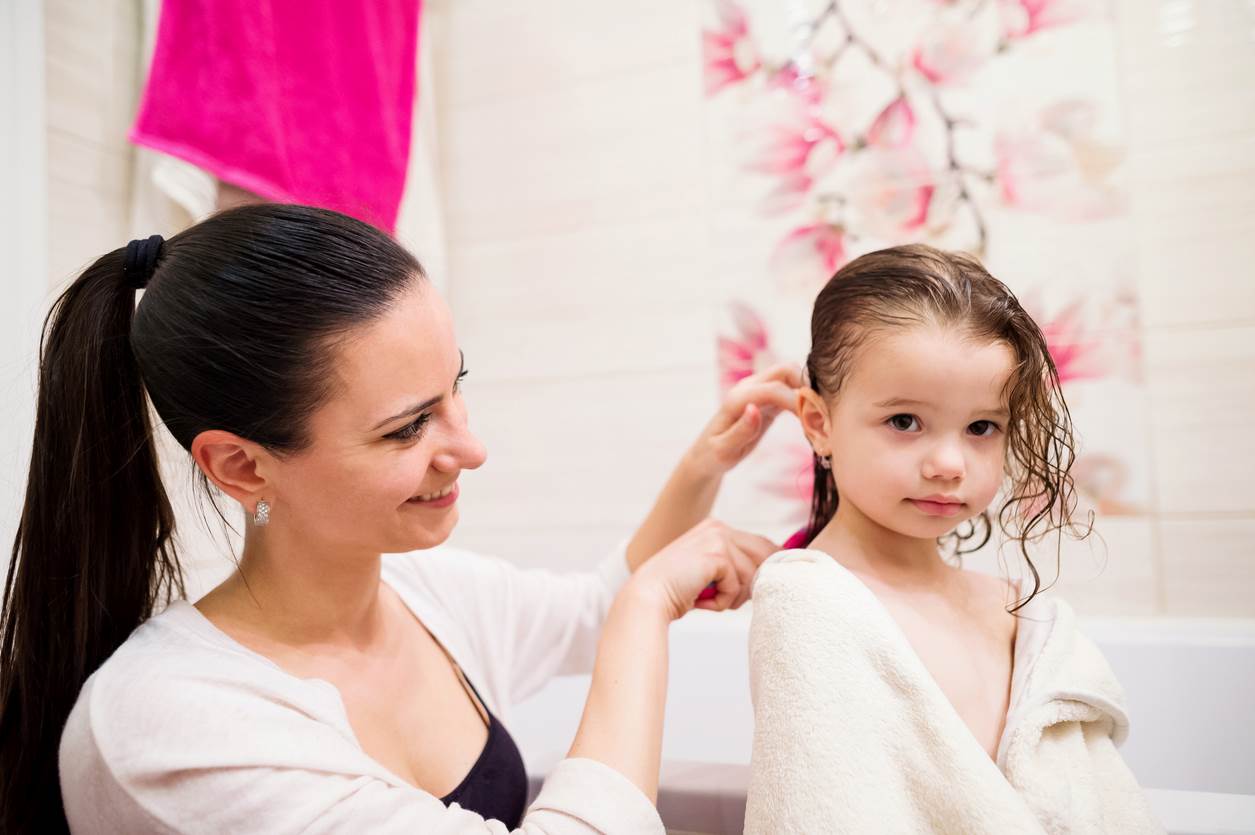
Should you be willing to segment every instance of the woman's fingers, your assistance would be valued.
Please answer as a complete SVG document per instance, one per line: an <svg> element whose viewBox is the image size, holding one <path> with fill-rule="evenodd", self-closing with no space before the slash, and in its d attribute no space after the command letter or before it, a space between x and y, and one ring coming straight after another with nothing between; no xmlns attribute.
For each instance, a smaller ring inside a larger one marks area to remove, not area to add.
<svg viewBox="0 0 1255 835"><path fill-rule="evenodd" d="M779 545L770 539L745 531L729 528L728 533L735 546L748 557L756 568L769 557L781 549Z"/></svg>
<svg viewBox="0 0 1255 835"><path fill-rule="evenodd" d="M713 532L717 538L716 546L722 572L719 579L714 581L716 585L714 596L698 603L703 608L740 608L750 597L753 579L759 565L771 554L779 550L779 546L765 537L717 524ZM735 592L728 598L723 592L732 592L735 585Z"/></svg>
<svg viewBox="0 0 1255 835"><path fill-rule="evenodd" d="M674 619L693 607L711 610L735 609L744 604L750 597L754 576L758 566L779 547L764 537L731 528L713 519L707 519L691 529L644 564L634 577L634 581L652 584L665 591Z"/></svg>
<svg viewBox="0 0 1255 835"><path fill-rule="evenodd" d="M711 581L715 586L715 592L712 598L700 600L696 603L696 607L718 611L731 608L733 603L740 597L742 590L742 582L734 564L726 551L715 555L711 563L713 574Z"/></svg>
<svg viewBox="0 0 1255 835"><path fill-rule="evenodd" d="M746 379L756 378L769 381L778 381L795 388L801 386L803 382L803 376L802 369L794 363L780 363Z"/></svg>
<svg viewBox="0 0 1255 835"><path fill-rule="evenodd" d="M756 404L765 411L769 410L776 414L784 411L797 412L797 387L778 381L768 380L751 382L752 378L748 378L729 391L725 405L729 414L734 415L742 413L747 405Z"/></svg>

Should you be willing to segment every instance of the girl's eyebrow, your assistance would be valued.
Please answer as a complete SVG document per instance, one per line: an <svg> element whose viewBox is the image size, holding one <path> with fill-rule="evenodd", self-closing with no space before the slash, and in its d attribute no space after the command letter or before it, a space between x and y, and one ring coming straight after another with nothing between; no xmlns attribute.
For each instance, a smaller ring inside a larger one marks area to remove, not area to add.
<svg viewBox="0 0 1255 835"><path fill-rule="evenodd" d="M893 398L874 404L878 408L890 408L902 406L927 406L932 405L924 401L920 401L904 398Z"/></svg>
<svg viewBox="0 0 1255 835"><path fill-rule="evenodd" d="M878 409L905 407L931 406L930 402L904 398L891 398L873 405ZM1005 419L1009 416L1009 410L1004 407L995 407L976 410L975 414L987 415L991 415Z"/></svg>

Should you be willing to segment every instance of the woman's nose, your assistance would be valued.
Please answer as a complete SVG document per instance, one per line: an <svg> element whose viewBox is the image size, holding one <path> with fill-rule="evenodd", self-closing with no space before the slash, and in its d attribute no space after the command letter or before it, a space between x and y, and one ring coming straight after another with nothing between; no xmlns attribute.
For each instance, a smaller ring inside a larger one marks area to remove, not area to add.
<svg viewBox="0 0 1255 835"><path fill-rule="evenodd" d="M475 434L471 432L464 417L457 421L448 436L447 441L443 448L433 456L432 466L442 471L451 472L462 469L476 469L486 461L486 448Z"/></svg>

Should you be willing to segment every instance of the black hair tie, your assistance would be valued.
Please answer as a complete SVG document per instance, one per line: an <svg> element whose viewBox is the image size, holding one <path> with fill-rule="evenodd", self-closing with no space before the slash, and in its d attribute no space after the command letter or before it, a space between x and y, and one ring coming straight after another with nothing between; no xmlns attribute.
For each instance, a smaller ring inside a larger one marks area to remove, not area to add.
<svg viewBox="0 0 1255 835"><path fill-rule="evenodd" d="M138 239L130 241L126 248L124 264L124 274L133 288L142 289L146 286L154 271L156 263L161 254L164 238L160 235L153 235L145 239Z"/></svg>

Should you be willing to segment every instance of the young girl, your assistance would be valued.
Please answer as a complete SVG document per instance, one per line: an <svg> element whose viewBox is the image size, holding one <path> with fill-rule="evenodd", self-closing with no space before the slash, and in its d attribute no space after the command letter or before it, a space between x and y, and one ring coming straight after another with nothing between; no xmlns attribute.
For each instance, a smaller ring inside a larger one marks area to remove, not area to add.
<svg viewBox="0 0 1255 835"><path fill-rule="evenodd" d="M1067 604L1037 597L1042 585L1025 543L1073 531L1072 430L1056 372L1041 332L1008 289L971 258L915 244L860 256L837 273L815 300L808 370L810 387L799 394L799 415L816 460L812 514L799 548L780 552L765 562L755 581L750 660L756 722L746 832L1160 832L1134 779L1115 749L1128 732L1122 692L1098 650L1077 632ZM1033 581L1028 588L962 569L946 557L980 548L991 536L991 504L1002 494L997 523L1020 546Z"/></svg>

